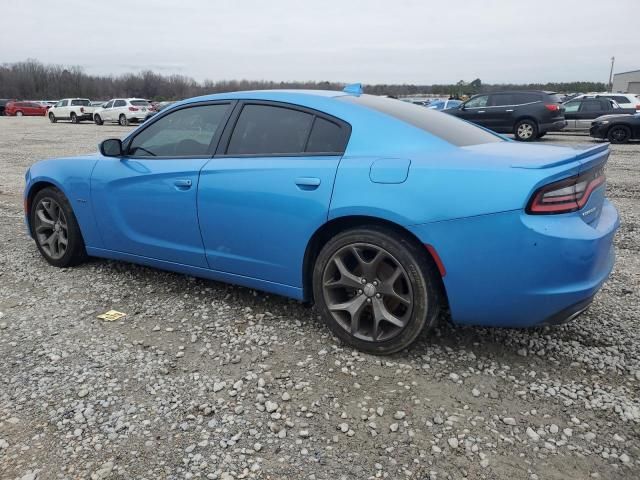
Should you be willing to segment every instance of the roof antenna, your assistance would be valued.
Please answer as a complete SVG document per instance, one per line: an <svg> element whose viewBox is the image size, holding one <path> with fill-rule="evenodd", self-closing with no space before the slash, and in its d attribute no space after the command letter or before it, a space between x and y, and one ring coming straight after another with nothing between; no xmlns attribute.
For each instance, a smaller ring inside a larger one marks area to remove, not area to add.
<svg viewBox="0 0 640 480"><path fill-rule="evenodd" d="M352 83L354 84L349 84L344 87L343 92L355 95L359 95L363 94L363 88L361 83Z"/></svg>

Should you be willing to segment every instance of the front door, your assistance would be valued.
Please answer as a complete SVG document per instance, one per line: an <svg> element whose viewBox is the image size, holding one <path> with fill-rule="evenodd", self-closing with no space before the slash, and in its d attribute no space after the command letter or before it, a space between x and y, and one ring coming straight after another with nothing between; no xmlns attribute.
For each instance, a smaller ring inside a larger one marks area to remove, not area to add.
<svg viewBox="0 0 640 480"><path fill-rule="evenodd" d="M221 130L228 115L229 103L191 105L171 112L136 133L132 139L125 141L125 154L122 158L101 157L93 171L91 185L94 214L106 249L139 256L204 268L208 266L198 222L197 193L200 170L211 158Z"/></svg>
<svg viewBox="0 0 640 480"><path fill-rule="evenodd" d="M489 127L487 117L487 113L488 95L481 95L474 97L461 106L456 116L485 127Z"/></svg>
<svg viewBox="0 0 640 480"><path fill-rule="evenodd" d="M211 268L215 270L296 287L302 287L302 265L307 242L318 227L326 222L336 172L349 135L349 127L338 120L313 111L264 102L241 104L228 124L236 124L232 132L225 132L218 154L202 169L198 195L198 211L207 258Z"/></svg>

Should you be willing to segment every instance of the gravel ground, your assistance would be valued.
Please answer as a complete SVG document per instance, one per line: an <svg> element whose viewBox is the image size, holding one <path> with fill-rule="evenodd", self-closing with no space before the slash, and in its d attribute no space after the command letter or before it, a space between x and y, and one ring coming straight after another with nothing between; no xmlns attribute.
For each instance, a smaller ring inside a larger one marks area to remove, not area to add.
<svg viewBox="0 0 640 480"><path fill-rule="evenodd" d="M618 258L615 271L585 315L563 327L526 330L463 328L443 323L431 336L423 336L412 349L384 359L366 355L342 346L317 319L314 310L293 301L255 291L128 264L95 259L75 269L55 269L44 262L23 228L21 193L25 168L40 158L94 151L99 139L125 134L129 129L113 126L50 124L45 118L0 118L0 417L0 479L252 479L407 479L636 479L640 477L640 185L640 144L613 147L607 171L609 195L623 216L616 242ZM544 143L591 143L591 138L560 134L543 138ZM111 308L128 313L123 320L108 323L95 317Z"/></svg>

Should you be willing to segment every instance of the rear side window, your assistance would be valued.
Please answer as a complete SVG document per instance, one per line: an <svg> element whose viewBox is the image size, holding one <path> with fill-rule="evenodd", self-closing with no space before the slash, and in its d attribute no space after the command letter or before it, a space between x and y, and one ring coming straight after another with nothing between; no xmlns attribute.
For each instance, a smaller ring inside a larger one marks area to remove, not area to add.
<svg viewBox="0 0 640 480"><path fill-rule="evenodd" d="M342 101L356 104L379 112L388 115L440 138L453 145L461 147L465 146L506 141L504 139L483 129L449 114L400 101L393 99L368 95L352 96L346 95L337 98ZM486 102L487 96L484 96Z"/></svg>
<svg viewBox="0 0 640 480"><path fill-rule="evenodd" d="M601 111L607 109L607 108L602 106L599 100L587 100L583 102L582 101L582 105L580 109L581 112L594 112Z"/></svg>
<svg viewBox="0 0 640 480"><path fill-rule="evenodd" d="M86 99L77 99L71 101L71 106L88 106L90 105L90 101Z"/></svg>
<svg viewBox="0 0 640 480"><path fill-rule="evenodd" d="M306 150L307 153L340 153L344 152L346 145L346 129L341 128L341 126L335 123L320 117L316 117L307 143Z"/></svg>
<svg viewBox="0 0 640 480"><path fill-rule="evenodd" d="M555 93L549 93L551 94L547 94L547 101L554 103L562 103L562 100L559 94Z"/></svg>
<svg viewBox="0 0 640 480"><path fill-rule="evenodd" d="M124 100L115 100L114 105L114 107L121 107L126 106L126 101Z"/></svg>
<svg viewBox="0 0 640 480"><path fill-rule="evenodd" d="M149 104L147 101L143 100L133 100L129 102L131 103L130 104L134 106L139 106L143 107L145 106L149 106Z"/></svg>
<svg viewBox="0 0 640 480"><path fill-rule="evenodd" d="M288 108L265 105L257 105L247 104L242 109L235 126L227 150L227 155L260 154L268 155L301 153L305 152L305 146L314 116L308 113Z"/></svg>
<svg viewBox="0 0 640 480"><path fill-rule="evenodd" d="M514 105L516 104L515 95L506 93L504 94L497 94L491 95L490 106L501 106Z"/></svg>
<svg viewBox="0 0 640 480"><path fill-rule="evenodd" d="M605 98L609 98L620 104L620 103L624 104L629 103L631 103L629 99L627 97L621 96L608 96Z"/></svg>
<svg viewBox="0 0 640 480"><path fill-rule="evenodd" d="M156 121L133 138L128 150L130 155L138 157L182 157L205 156L211 154L211 143L226 117L229 104L216 104L214 105L203 105L180 109L170 113Z"/></svg>

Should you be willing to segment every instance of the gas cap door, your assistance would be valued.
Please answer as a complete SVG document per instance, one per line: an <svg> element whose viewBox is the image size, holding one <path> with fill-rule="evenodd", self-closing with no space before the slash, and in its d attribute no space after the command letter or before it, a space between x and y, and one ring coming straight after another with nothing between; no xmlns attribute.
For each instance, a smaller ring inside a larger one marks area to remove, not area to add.
<svg viewBox="0 0 640 480"><path fill-rule="evenodd" d="M370 169L370 180L375 183L390 184L397 184L405 182L408 177L410 164L412 162L408 159L400 158L378 158L372 162Z"/></svg>

